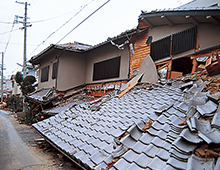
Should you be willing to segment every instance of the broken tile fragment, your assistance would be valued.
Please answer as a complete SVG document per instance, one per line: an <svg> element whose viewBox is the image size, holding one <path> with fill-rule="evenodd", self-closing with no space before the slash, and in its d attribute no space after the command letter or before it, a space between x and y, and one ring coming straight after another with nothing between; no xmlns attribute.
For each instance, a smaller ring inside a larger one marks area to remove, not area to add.
<svg viewBox="0 0 220 170"><path fill-rule="evenodd" d="M212 121L211 126L216 128L220 129L220 110L216 113L215 114Z"/></svg>
<svg viewBox="0 0 220 170"><path fill-rule="evenodd" d="M210 159L205 158L201 158L193 154L188 160L186 170L207 170L205 169L209 170L214 169L214 162L215 162L214 158L208 158Z"/></svg>
<svg viewBox="0 0 220 170"><path fill-rule="evenodd" d="M220 131L217 129L213 128L213 129L206 133L203 133L199 132L199 134L198 134L200 138L201 138L209 144L211 143L220 144Z"/></svg>
<svg viewBox="0 0 220 170"><path fill-rule="evenodd" d="M180 136L187 140L189 142L191 142L197 144L203 141L199 136L194 134L188 129L184 129L181 133Z"/></svg>
<svg viewBox="0 0 220 170"><path fill-rule="evenodd" d="M178 149L184 153L188 154L192 152L197 146L197 145L187 141L184 139L180 137L178 138L173 142L173 146L174 146Z"/></svg>
<svg viewBox="0 0 220 170"><path fill-rule="evenodd" d="M204 105L198 105L197 108L198 112L203 116L213 116L215 111L217 110L217 105L213 102L210 100Z"/></svg>

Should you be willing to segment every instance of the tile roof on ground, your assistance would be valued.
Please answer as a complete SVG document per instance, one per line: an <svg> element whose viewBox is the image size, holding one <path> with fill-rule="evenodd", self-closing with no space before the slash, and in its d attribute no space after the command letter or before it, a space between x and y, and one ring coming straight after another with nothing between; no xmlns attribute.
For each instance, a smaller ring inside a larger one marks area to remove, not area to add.
<svg viewBox="0 0 220 170"><path fill-rule="evenodd" d="M53 88L43 88L38 90L37 90L32 93L28 95L27 94L27 98L31 99L35 101L43 103L47 103L47 102L52 100L58 96L58 95Z"/></svg>
<svg viewBox="0 0 220 170"><path fill-rule="evenodd" d="M173 80L157 82L151 85L147 84L138 84L119 99L117 91L115 91L89 103L83 103L43 121L33 124L33 127L45 137L48 141L52 143L64 153L86 168L101 170L108 169L128 170L135 169L139 170L146 169L162 169L166 170L179 169L219 169L220 165L219 155L220 151L220 135L218 119L219 115L219 98L214 95L219 89L215 88L215 92L205 92L214 81L218 80L218 76L214 77L208 77L205 72L201 72ZM205 78L203 82L201 77Z"/></svg>

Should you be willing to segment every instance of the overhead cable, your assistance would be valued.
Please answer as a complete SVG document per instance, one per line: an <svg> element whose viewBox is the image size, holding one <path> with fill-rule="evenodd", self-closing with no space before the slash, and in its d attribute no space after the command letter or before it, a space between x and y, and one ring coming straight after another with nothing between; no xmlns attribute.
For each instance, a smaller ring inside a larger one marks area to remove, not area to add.
<svg viewBox="0 0 220 170"><path fill-rule="evenodd" d="M65 38L73 31L86 21L88 19L98 11L107 4L110 0L107 1L99 7L89 15L77 25L71 30L61 39L55 44L58 44L59 43Z"/></svg>
<svg viewBox="0 0 220 170"><path fill-rule="evenodd" d="M1 33L0 34L1 35L5 35L3 34L11 33L11 32L19 30L19 28L15 29L5 32Z"/></svg>
<svg viewBox="0 0 220 170"><path fill-rule="evenodd" d="M44 40L38 45L37 46L32 52L31 51L29 58L39 47L40 46L46 42L49 38L57 32L69 22L75 17L87 6L95 0L93 0L91 1L87 4L83 6L81 6L81 9L73 16L62 25L56 30L53 32Z"/></svg>
<svg viewBox="0 0 220 170"><path fill-rule="evenodd" d="M7 42L5 47L4 54L6 54L6 52L9 42L10 42L11 34L13 30L15 23L15 18L10 32L9 38Z"/></svg>
<svg viewBox="0 0 220 170"><path fill-rule="evenodd" d="M13 24L13 22L10 22L0 21L1 24Z"/></svg>

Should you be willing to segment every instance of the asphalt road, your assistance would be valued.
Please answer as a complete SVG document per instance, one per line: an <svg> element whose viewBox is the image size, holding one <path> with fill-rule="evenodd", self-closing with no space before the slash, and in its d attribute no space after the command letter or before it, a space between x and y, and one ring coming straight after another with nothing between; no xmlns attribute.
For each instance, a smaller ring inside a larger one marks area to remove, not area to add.
<svg viewBox="0 0 220 170"><path fill-rule="evenodd" d="M49 155L36 149L36 147L32 147L31 141L33 142L34 138L39 138L38 134L30 127L25 125L21 125L17 123L15 118L4 111L0 110L0 170L56 170L61 169L66 170L70 168L60 167L61 162L58 162ZM74 170L79 169L77 168L73 168Z"/></svg>

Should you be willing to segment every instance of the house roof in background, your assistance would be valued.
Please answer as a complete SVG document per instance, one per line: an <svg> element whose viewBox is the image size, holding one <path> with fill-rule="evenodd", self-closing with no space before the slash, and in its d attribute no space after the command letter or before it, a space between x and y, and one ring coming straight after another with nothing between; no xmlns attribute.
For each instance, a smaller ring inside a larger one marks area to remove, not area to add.
<svg viewBox="0 0 220 170"><path fill-rule="evenodd" d="M209 7L216 6L220 6L220 1L218 0L207 0L209 1L205 0L193 0L189 2L180 6L181 8L190 7Z"/></svg>
<svg viewBox="0 0 220 170"><path fill-rule="evenodd" d="M138 32L136 28L129 30L127 30L118 35L114 37L111 37L107 38L107 40L94 46L81 43L78 42L62 44L52 44L46 48L38 54L32 57L30 60L31 63L34 63L42 57L43 57L44 54L52 50L53 49L60 49L62 50L75 52L79 53L89 51L112 42L113 41L119 40L125 38L128 40L132 37L131 36L135 35L135 34L143 32L144 30Z"/></svg>
<svg viewBox="0 0 220 170"><path fill-rule="evenodd" d="M107 168L123 170L124 169L128 170L135 169L139 170L146 169L193 169L198 166L202 169L220 169L220 163L219 154L220 134L220 125L218 121L220 112L218 108L219 102L219 98L211 94L219 95L220 89L212 88L218 81L219 76L209 77L205 71L199 73L190 75L172 80L150 85L148 84L139 84L120 98L118 96L117 91L108 94L99 99L91 102L78 105L45 120L32 125L47 139L64 153L80 164L93 169L107 169ZM203 92L210 89L214 91L209 92Z"/></svg>

